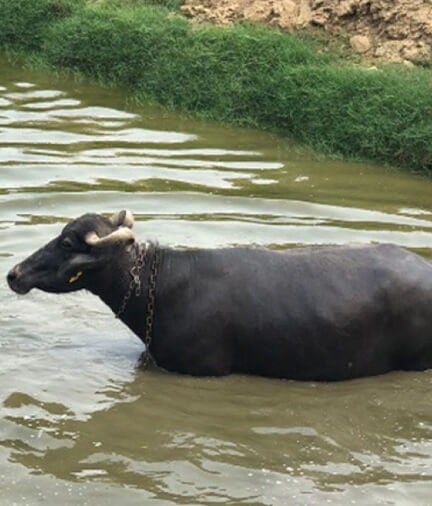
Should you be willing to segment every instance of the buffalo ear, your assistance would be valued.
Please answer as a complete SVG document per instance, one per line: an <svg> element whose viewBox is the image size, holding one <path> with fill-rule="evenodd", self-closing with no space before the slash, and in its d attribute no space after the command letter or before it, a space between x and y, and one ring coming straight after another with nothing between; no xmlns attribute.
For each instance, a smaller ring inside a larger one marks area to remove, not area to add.
<svg viewBox="0 0 432 506"><path fill-rule="evenodd" d="M134 224L134 218L132 213L128 210L123 210L111 216L110 220L112 224L116 227L121 227L119 226L127 227L131 229L133 229L132 228Z"/></svg>
<svg viewBox="0 0 432 506"><path fill-rule="evenodd" d="M62 279L67 279L71 276L73 277L77 276L81 276L83 271L87 271L99 266L101 264L101 260L90 254L82 253L75 255L72 259L61 266L57 273ZM81 274L78 274L79 271Z"/></svg>

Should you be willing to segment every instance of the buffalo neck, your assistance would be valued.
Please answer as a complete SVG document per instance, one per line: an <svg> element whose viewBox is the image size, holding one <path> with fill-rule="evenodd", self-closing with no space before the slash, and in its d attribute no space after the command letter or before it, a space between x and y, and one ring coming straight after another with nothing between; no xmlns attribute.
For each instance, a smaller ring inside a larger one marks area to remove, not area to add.
<svg viewBox="0 0 432 506"><path fill-rule="evenodd" d="M119 317L145 344L147 312L149 297L149 282L153 261L157 253L157 273L155 287L155 300L152 331L150 345L150 351L156 363L163 367L165 354L164 350L170 347L169 330L179 316L175 309L180 300L182 307L187 307L193 300L192 278L197 278L194 270L195 256L191 250L179 250L158 246L148 242L145 264L140 272L141 292L138 297L134 291L128 301L124 311ZM129 254L125 252L103 275L97 290L92 292L98 296L117 314L132 279L130 272L136 261L136 251Z"/></svg>
<svg viewBox="0 0 432 506"><path fill-rule="evenodd" d="M128 253L125 249L116 257L116 261L111 264L108 268L101 272L98 278L97 289L91 291L100 297L111 309L113 313L117 315L130 288L133 279L131 271L137 261L139 251L136 246ZM137 295L135 284L130 297L127 301L123 312L119 315L119 319L124 323L136 334L142 339L144 339L145 333L146 310L148 298L148 292L151 267L157 247L151 243L147 243L146 247L145 262L139 273L140 283L140 293ZM157 252L160 253L159 247Z"/></svg>

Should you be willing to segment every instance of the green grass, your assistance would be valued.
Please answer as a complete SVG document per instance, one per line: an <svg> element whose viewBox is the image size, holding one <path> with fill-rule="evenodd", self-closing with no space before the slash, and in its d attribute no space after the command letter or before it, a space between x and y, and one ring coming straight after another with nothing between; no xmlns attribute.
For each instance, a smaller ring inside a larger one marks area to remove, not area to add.
<svg viewBox="0 0 432 506"><path fill-rule="evenodd" d="M85 5L85 0L0 0L0 46L8 49L30 51L39 50L49 28L57 20L65 16L71 15L74 10Z"/></svg>
<svg viewBox="0 0 432 506"><path fill-rule="evenodd" d="M103 4L86 4L81 0L0 0L0 46L21 50L43 65L55 69L67 69L90 77L106 84L126 87L138 98L189 111L202 116L227 122L276 130L328 153L380 161L432 175L432 72L428 69L409 70L390 68L372 71L341 62L340 58L325 52L320 44L304 37L297 37L261 27L243 26L225 28L192 24L172 11L180 2L173 1L141 0L126 3L118 0ZM166 4L169 8L144 4Z"/></svg>

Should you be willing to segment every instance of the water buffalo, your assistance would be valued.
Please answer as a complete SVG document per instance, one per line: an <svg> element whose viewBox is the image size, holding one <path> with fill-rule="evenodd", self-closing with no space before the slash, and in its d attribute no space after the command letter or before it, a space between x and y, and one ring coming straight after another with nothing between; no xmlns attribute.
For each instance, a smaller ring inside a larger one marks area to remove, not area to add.
<svg viewBox="0 0 432 506"><path fill-rule="evenodd" d="M132 230L134 220L131 212L123 211L108 219L96 214L86 214L66 225L59 235L10 271L7 278L10 287L19 294L25 294L33 288L55 293L62 293L85 289L100 297L146 344L155 363L165 369L185 374L218 376L233 373L242 373L300 380L334 381L379 374L394 370L423 370L432 367L432 264L421 257L392 244L301 248L281 252L263 249L239 248L179 250L148 243L139 246Z"/></svg>

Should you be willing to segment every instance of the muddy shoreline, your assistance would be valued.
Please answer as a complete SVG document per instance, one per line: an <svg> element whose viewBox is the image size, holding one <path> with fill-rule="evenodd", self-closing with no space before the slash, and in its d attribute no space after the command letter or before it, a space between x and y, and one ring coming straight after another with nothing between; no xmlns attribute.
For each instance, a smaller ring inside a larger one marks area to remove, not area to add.
<svg viewBox="0 0 432 506"><path fill-rule="evenodd" d="M426 0L250 0L187 0L181 8L183 14L197 21L206 21L223 25L244 22L258 22L292 32L299 29L320 28L328 35L345 38L348 46L356 53L361 54L364 58L381 62L395 62L410 65L421 64L432 59L432 3Z"/></svg>

